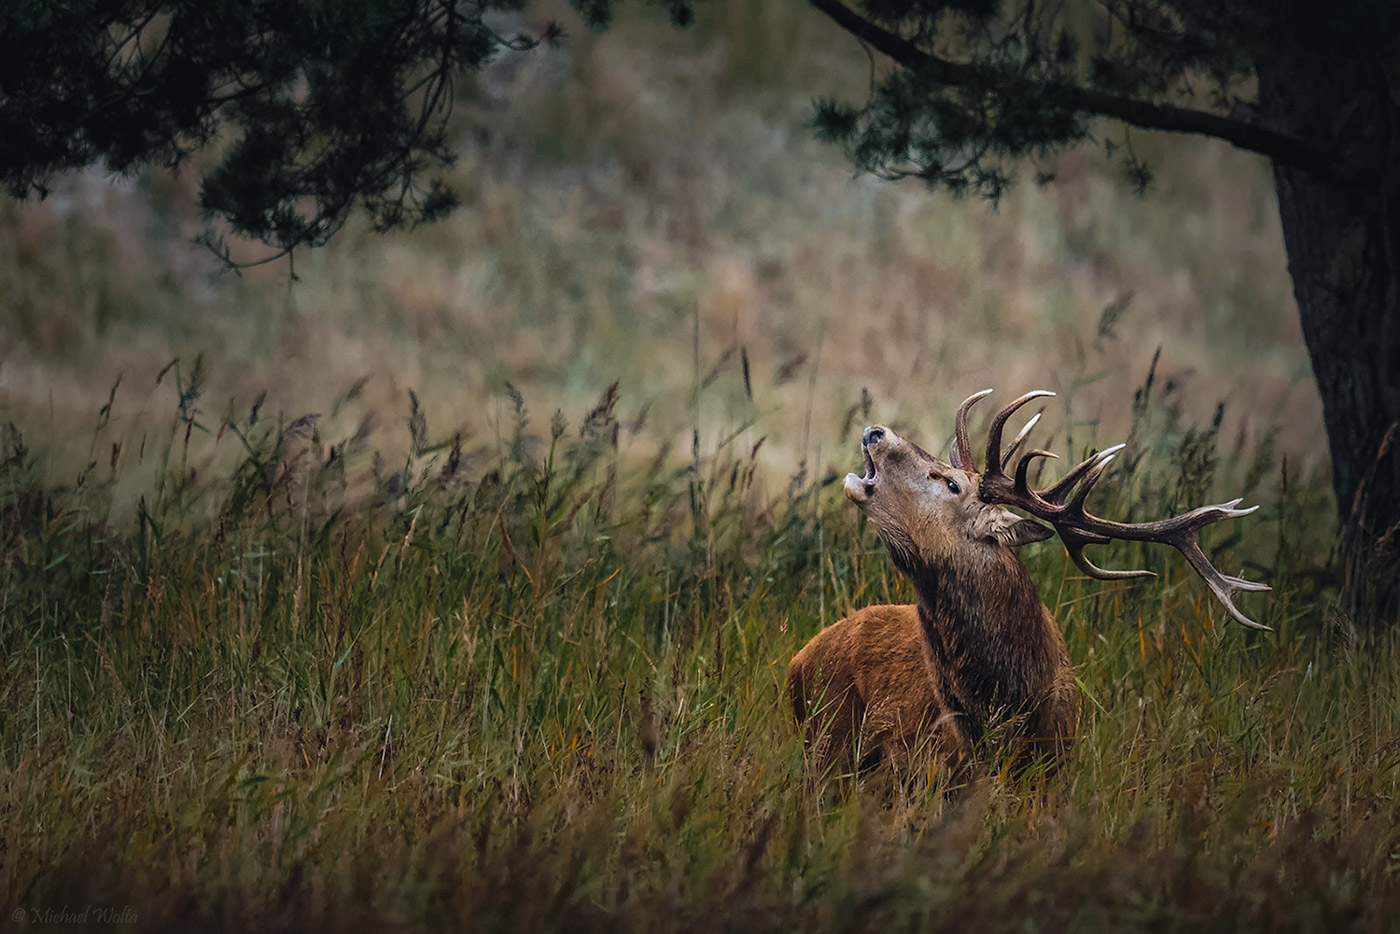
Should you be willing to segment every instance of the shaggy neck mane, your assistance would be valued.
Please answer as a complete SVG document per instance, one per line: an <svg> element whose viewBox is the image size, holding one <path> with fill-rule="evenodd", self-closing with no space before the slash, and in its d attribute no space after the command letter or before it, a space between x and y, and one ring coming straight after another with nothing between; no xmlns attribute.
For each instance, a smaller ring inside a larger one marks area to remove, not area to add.
<svg viewBox="0 0 1400 934"><path fill-rule="evenodd" d="M918 612L937 673L950 703L980 730L996 712L1018 713L1040 697L1053 678L1057 660L1050 640L1039 595L1024 566L1010 550L1002 546L965 541L910 562L905 570L918 592Z"/></svg>

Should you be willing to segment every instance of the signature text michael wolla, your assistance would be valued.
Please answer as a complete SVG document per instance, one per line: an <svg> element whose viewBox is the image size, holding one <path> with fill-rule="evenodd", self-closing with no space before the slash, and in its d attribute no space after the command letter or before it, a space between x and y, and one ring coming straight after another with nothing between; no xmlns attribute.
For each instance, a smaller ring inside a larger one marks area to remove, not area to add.
<svg viewBox="0 0 1400 934"><path fill-rule="evenodd" d="M34 925L83 925L87 924L106 925L135 924L138 915L130 905L122 907L93 905L77 908L66 905L58 908L51 907L17 908L12 912L11 919L13 923L28 923Z"/></svg>

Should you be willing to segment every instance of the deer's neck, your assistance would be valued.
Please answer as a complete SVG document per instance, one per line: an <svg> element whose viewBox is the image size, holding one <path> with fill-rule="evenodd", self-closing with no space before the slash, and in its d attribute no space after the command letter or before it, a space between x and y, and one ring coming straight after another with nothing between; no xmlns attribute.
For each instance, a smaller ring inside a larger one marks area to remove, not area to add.
<svg viewBox="0 0 1400 934"><path fill-rule="evenodd" d="M1022 712L1042 697L1067 659L1059 629L1049 624L1038 593L1023 565L1008 549L994 548L979 554L958 554L956 558L929 562L910 573L919 596L918 612L932 656L934 677L940 680L944 696L979 730L997 712Z"/></svg>

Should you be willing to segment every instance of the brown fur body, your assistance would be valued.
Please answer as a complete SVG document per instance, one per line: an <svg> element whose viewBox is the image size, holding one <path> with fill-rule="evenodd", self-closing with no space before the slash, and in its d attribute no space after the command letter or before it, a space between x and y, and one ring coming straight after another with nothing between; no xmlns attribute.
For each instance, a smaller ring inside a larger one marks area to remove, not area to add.
<svg viewBox="0 0 1400 934"><path fill-rule="evenodd" d="M975 475L957 470L882 428L878 447L866 450L879 458L878 487L873 459L866 478L848 477L847 494L875 521L896 565L915 584L918 605L867 607L822 630L794 657L786 677L789 697L817 766L842 772L880 762L902 769L938 760L958 770L990 730L1016 744L1016 759L1061 758L1072 743L1077 723L1078 694L1063 637L1013 548L1050 534L1041 526L975 500Z"/></svg>
<svg viewBox="0 0 1400 934"><path fill-rule="evenodd" d="M904 764L938 744L958 743L961 733L938 719L949 709L934 678L916 606L883 605L864 608L817 633L792 660L787 675L787 689L797 722L806 724L808 745L824 767L840 762L849 766L848 755L868 765L879 759Z"/></svg>

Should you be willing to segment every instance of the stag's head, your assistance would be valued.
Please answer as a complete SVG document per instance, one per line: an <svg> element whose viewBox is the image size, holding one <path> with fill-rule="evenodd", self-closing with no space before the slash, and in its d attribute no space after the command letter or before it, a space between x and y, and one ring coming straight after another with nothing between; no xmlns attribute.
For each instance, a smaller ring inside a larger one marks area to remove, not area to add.
<svg viewBox="0 0 1400 934"><path fill-rule="evenodd" d="M1233 604L1234 592L1268 590L1267 586L1221 573L1208 559L1194 537L1201 527L1220 520L1245 515L1257 508L1237 509L1239 500L1198 508L1179 516L1146 523L1121 523L1090 514L1084 502L1121 445L1090 455L1050 489L1032 490L1027 477L1035 459L1057 456L1041 449L1024 454L1010 474L1007 467L1040 415L1031 418L1006 450L1002 450L1003 429L1010 416L1034 399L1054 395L1045 391L1032 391L1014 400L994 416L989 427L984 469L977 470L968 433L968 413L974 404L993 390L984 390L966 399L957 412L953 452L946 463L884 426L866 428L862 440L865 475L848 474L844 493L874 522L898 566L908 574L941 564L951 557L967 560L983 549L1004 549L1039 541L1058 533L1070 557L1088 576L1108 580L1153 575L1149 570L1102 570L1084 555L1085 546L1119 540L1164 543L1178 549L1230 613L1244 625L1260 628ZM1009 504L1054 527L1020 517L1005 508Z"/></svg>
<svg viewBox="0 0 1400 934"><path fill-rule="evenodd" d="M901 569L911 573L917 567L935 566L954 556L966 557L969 548L1014 547L1048 538L1055 532L1038 522L1018 517L1003 506L985 501L979 495L979 475L974 471L939 459L885 426L871 426L864 431L861 444L865 468L864 475L848 474L844 493L873 521Z"/></svg>

